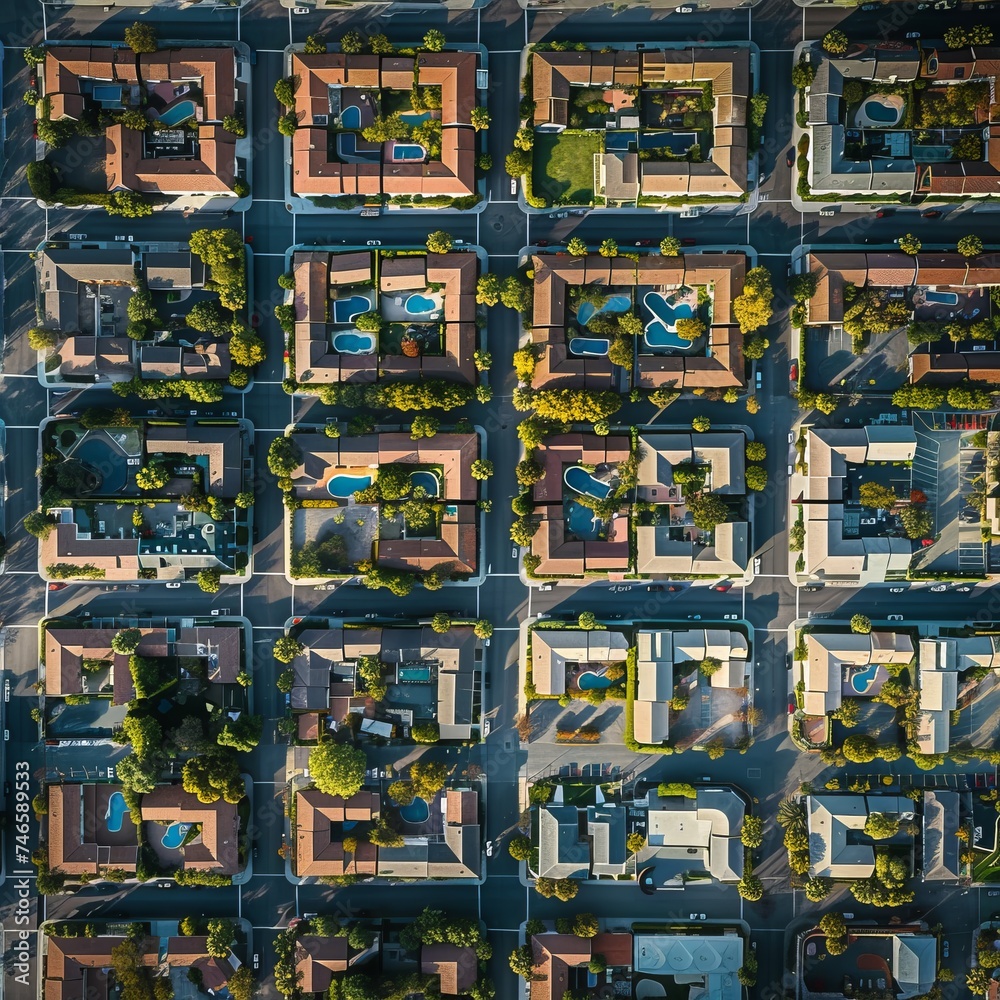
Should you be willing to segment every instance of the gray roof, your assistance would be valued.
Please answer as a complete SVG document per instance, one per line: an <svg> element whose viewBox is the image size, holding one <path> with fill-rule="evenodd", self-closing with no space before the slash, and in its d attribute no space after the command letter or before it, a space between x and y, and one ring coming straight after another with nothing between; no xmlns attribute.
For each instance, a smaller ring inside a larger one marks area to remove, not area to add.
<svg viewBox="0 0 1000 1000"><path fill-rule="evenodd" d="M959 850L961 843L956 835L960 825L960 801L958 791L924 791L923 838L923 879L928 880L958 880L960 876Z"/></svg>
<svg viewBox="0 0 1000 1000"><path fill-rule="evenodd" d="M554 878L587 878L590 873L591 852L589 842L581 839L579 829L579 810L573 806L548 805L538 809L539 843L539 876Z"/></svg>

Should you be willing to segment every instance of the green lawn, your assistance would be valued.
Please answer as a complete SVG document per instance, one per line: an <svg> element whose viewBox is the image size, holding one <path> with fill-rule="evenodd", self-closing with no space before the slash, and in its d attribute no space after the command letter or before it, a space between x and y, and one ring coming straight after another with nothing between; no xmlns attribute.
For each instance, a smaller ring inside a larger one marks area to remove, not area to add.
<svg viewBox="0 0 1000 1000"><path fill-rule="evenodd" d="M602 148L602 136L598 133L573 133L565 132L560 134L536 133L533 152L533 191L555 205L589 205L594 199L593 174L593 154L600 152Z"/></svg>

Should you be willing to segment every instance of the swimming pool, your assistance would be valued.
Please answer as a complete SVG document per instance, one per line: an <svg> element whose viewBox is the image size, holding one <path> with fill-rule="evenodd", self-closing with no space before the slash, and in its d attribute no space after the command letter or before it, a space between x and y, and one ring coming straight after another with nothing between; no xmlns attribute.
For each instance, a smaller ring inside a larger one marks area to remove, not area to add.
<svg viewBox="0 0 1000 1000"><path fill-rule="evenodd" d="M349 129L359 129L361 126L361 109L357 106L352 105L341 109L340 122L342 128Z"/></svg>
<svg viewBox="0 0 1000 1000"><path fill-rule="evenodd" d="M121 831L125 814L130 812L130 808L126 805L124 797L121 792L116 791L110 796L105 816L108 831L114 833Z"/></svg>
<svg viewBox="0 0 1000 1000"><path fill-rule="evenodd" d="M585 326L595 316L605 312L618 313L627 312L631 307L631 299L628 295L618 294L610 296L599 308L595 308L590 302L581 303L577 310L576 320L581 326Z"/></svg>
<svg viewBox="0 0 1000 1000"><path fill-rule="evenodd" d="M584 337L574 337L569 342L569 353L576 356L590 356L594 357L607 356L609 349L609 343L608 339Z"/></svg>
<svg viewBox="0 0 1000 1000"><path fill-rule="evenodd" d="M370 299L361 295L353 295L346 298L333 300L333 322L338 323L347 323L371 309L372 304Z"/></svg>
<svg viewBox="0 0 1000 1000"><path fill-rule="evenodd" d="M332 341L333 350L341 354L364 355L373 353L376 345L374 335L370 333L343 332L334 335Z"/></svg>
<svg viewBox="0 0 1000 1000"><path fill-rule="evenodd" d="M405 303L405 309L408 314L415 316L433 312L439 308L438 301L434 298L416 293L408 296Z"/></svg>
<svg viewBox="0 0 1000 1000"><path fill-rule="evenodd" d="M410 480L412 488L423 487L429 497L438 497L440 494L440 485L438 477L432 472L423 470L414 471L410 476Z"/></svg>
<svg viewBox="0 0 1000 1000"><path fill-rule="evenodd" d="M121 492L126 485L128 477L128 468L124 455L102 432L98 432L98 436L88 438L77 447L71 457L78 460L85 466L97 474L101 480L101 492L107 494Z"/></svg>
<svg viewBox="0 0 1000 1000"><path fill-rule="evenodd" d="M171 824L166 829L161 840L162 846L169 849L177 849L182 845L186 836L191 828L192 824L176 822Z"/></svg>
<svg viewBox="0 0 1000 1000"><path fill-rule="evenodd" d="M693 132L689 133L682 133L666 131L644 133L639 136L638 145L639 149L669 148L674 154L683 155L689 148L697 143L697 134Z"/></svg>
<svg viewBox="0 0 1000 1000"><path fill-rule="evenodd" d="M183 100L159 113L158 119L160 123L172 127L186 121L195 115L197 108L195 102L191 100Z"/></svg>
<svg viewBox="0 0 1000 1000"><path fill-rule="evenodd" d="M428 666L402 666L397 669L397 682L422 683L430 683L432 678L431 668Z"/></svg>
<svg viewBox="0 0 1000 1000"><path fill-rule="evenodd" d="M429 805L424 799L417 797L408 805L400 807L400 817L406 822L416 824L425 822L429 816Z"/></svg>
<svg viewBox="0 0 1000 1000"><path fill-rule="evenodd" d="M574 500L568 500L565 506L565 514L566 526L573 535L582 540L594 540L599 537L603 525L590 509Z"/></svg>
<svg viewBox="0 0 1000 1000"><path fill-rule="evenodd" d="M898 124L903 115L904 103L903 98L897 95L875 94L864 99L855 116L855 125L862 127L890 127Z"/></svg>
<svg viewBox="0 0 1000 1000"><path fill-rule="evenodd" d="M425 148L418 144L401 144L397 143L392 150L392 161L396 162L401 161L423 161L427 154Z"/></svg>
<svg viewBox="0 0 1000 1000"><path fill-rule="evenodd" d="M642 302L656 318L646 325L644 332L645 343L650 347L666 347L682 350L690 350L693 342L676 335L676 324L679 319L694 318L694 308L687 302L675 303L659 292L647 292Z"/></svg>
<svg viewBox="0 0 1000 1000"><path fill-rule="evenodd" d="M94 84L92 91L92 96L94 100L102 103L117 104L121 104L123 88L119 85L103 84Z"/></svg>
<svg viewBox="0 0 1000 1000"><path fill-rule="evenodd" d="M863 694L867 692L874 682L880 665L876 663L868 666L863 670L852 674L850 683L852 688L859 694Z"/></svg>
<svg viewBox="0 0 1000 1000"><path fill-rule="evenodd" d="M350 497L356 492L367 488L373 483L373 477L369 475L357 475L339 474L332 477L327 484L327 489L331 496L342 499Z"/></svg>
<svg viewBox="0 0 1000 1000"><path fill-rule="evenodd" d="M564 473L564 480L567 486L581 494L590 496L602 501L608 497L612 489L611 485L596 478L585 469L578 465L567 467Z"/></svg>
<svg viewBox="0 0 1000 1000"><path fill-rule="evenodd" d="M606 675L597 673L592 671L588 671L581 674L577 680L578 687L582 690L601 689L605 689L610 687L612 682Z"/></svg>
<svg viewBox="0 0 1000 1000"><path fill-rule="evenodd" d="M400 113L400 117L406 124L416 125L428 120L433 116L430 111L408 111Z"/></svg>
<svg viewBox="0 0 1000 1000"><path fill-rule="evenodd" d="M957 293L949 292L931 291L929 290L925 292L925 300L929 302L947 305L957 305L959 298Z"/></svg>

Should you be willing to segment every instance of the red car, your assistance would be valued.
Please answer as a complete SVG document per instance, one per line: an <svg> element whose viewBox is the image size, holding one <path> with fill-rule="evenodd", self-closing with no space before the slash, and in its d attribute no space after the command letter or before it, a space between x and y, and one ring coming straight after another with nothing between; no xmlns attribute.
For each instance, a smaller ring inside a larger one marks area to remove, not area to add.
<svg viewBox="0 0 1000 1000"><path fill-rule="evenodd" d="M922 213L922 218L931 218L931 219L940 217L942 215L941 211L937 210L929 210Z"/></svg>
<svg viewBox="0 0 1000 1000"><path fill-rule="evenodd" d="M48 590L51 592L59 591L67 587L69 584L62 582L50 582L48 585Z"/></svg>
<svg viewBox="0 0 1000 1000"><path fill-rule="evenodd" d="M791 361L789 369L789 377L790 381L797 381L798 377L798 366L796 361Z"/></svg>
<svg viewBox="0 0 1000 1000"><path fill-rule="evenodd" d="M722 583L711 588L713 591L725 593L732 589L733 584L730 580Z"/></svg>
<svg viewBox="0 0 1000 1000"><path fill-rule="evenodd" d="M796 704L795 699L790 697L788 701L788 714L794 714L797 708Z"/></svg>
<svg viewBox="0 0 1000 1000"><path fill-rule="evenodd" d="M881 209L875 213L875 219L882 219L890 216L893 214L893 210L889 209Z"/></svg>

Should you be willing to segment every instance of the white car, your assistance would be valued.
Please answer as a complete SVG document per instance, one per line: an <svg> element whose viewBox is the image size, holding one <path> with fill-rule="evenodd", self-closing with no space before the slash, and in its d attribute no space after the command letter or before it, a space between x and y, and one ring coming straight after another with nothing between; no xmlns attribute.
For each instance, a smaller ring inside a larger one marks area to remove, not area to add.
<svg viewBox="0 0 1000 1000"><path fill-rule="evenodd" d="M947 586L944 584L939 584L929 588L931 592L943 592L947 590Z"/></svg>
<svg viewBox="0 0 1000 1000"><path fill-rule="evenodd" d="M675 8L675 13L682 14L689 14L695 12L695 7L688 5L683 5Z"/></svg>
<svg viewBox="0 0 1000 1000"><path fill-rule="evenodd" d="M888 615L886 620L893 621L903 621L903 616L898 614L894 615Z"/></svg>
<svg viewBox="0 0 1000 1000"><path fill-rule="evenodd" d="M297 6L292 9L292 13L296 15L300 15L307 14L311 12L309 7Z"/></svg>
<svg viewBox="0 0 1000 1000"><path fill-rule="evenodd" d="M180 589L182 583L178 582L169 582L165 585L167 589Z"/></svg>

